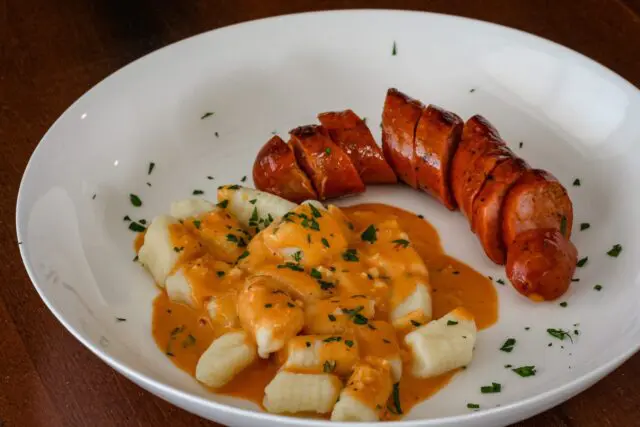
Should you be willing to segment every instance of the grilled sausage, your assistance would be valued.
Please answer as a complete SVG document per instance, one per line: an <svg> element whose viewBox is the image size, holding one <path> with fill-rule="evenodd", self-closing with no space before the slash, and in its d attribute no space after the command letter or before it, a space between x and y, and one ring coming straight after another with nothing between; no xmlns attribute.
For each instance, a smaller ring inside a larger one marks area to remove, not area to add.
<svg viewBox="0 0 640 427"><path fill-rule="evenodd" d="M506 272L509 279L518 292L534 300L552 300L561 296L568 288L575 271L578 253L574 245L557 230L553 228L533 229L525 231L519 234L508 248Z"/></svg>
<svg viewBox="0 0 640 427"><path fill-rule="evenodd" d="M517 158L510 158L497 165L488 177L484 185L473 202L472 229L477 235L487 256L495 263L501 265L505 264L505 249L502 236L502 210L504 198L511 187L528 167L524 160Z"/></svg>
<svg viewBox="0 0 640 427"><path fill-rule="evenodd" d="M382 118L382 144L384 156L389 163L399 179L412 187L417 188L414 153L414 140L417 124L424 108L420 102L411 98L391 87L387 93Z"/></svg>
<svg viewBox="0 0 640 427"><path fill-rule="evenodd" d="M253 179L257 189L271 193L296 203L311 199L318 199L317 195L309 179L297 164L296 159L292 150L279 136L274 136L262 147L257 156L253 166Z"/></svg>
<svg viewBox="0 0 640 427"><path fill-rule="evenodd" d="M431 104L423 111L416 128L415 139L415 154L417 182L417 186L439 200L450 210L455 210L457 205L452 195L450 185L450 165L459 143L463 125L462 120L456 115Z"/></svg>
<svg viewBox="0 0 640 427"><path fill-rule="evenodd" d="M365 187L348 155L337 145L331 140L327 132L323 127L315 125L297 127L290 131L291 138L290 142L292 146L297 160L302 169L310 178L316 190L320 200L334 198L364 192Z"/></svg>
<svg viewBox="0 0 640 427"><path fill-rule="evenodd" d="M560 231L562 235L569 239L571 235L573 216L572 203L565 188L560 184L554 176L543 170L534 169L524 172L507 194L503 204L503 215L502 226L504 243L508 248L518 235L527 230L539 228L551 228Z"/></svg>
<svg viewBox="0 0 640 427"><path fill-rule="evenodd" d="M454 156L452 163L451 178L453 194L462 212L472 224L472 213L473 203L482 186L493 169L497 164L513 156L497 132L489 122L481 116L477 115L467 121L464 127L462 139Z"/></svg>
<svg viewBox="0 0 640 427"><path fill-rule="evenodd" d="M349 109L341 112L328 112L319 114L318 118L323 127L327 129L332 140L343 149L350 158L364 183L369 184L392 184L398 182L395 174L384 158L381 150L378 146L365 122Z"/></svg>
<svg viewBox="0 0 640 427"><path fill-rule="evenodd" d="M511 153L493 126L481 116L477 115L469 119L464 125L462 138L451 164L451 184L453 195L463 214L472 222L472 214L473 202L489 174L498 163L510 157Z"/></svg>

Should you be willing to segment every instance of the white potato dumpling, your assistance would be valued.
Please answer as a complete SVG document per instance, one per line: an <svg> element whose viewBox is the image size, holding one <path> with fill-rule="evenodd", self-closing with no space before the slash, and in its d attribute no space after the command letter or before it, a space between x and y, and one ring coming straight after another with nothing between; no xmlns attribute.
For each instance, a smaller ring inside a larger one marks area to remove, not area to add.
<svg viewBox="0 0 640 427"><path fill-rule="evenodd" d="M139 262L148 269L158 286L164 287L167 276L172 271L178 260L180 255L174 249L169 228L173 224L177 224L179 220L167 215L162 215L153 219L145 234L144 243L138 252Z"/></svg>
<svg viewBox="0 0 640 427"><path fill-rule="evenodd" d="M252 276L246 282L244 289L239 293L237 306L241 326L252 334L258 346L258 353L261 358L268 358L270 354L279 351L287 341L298 334L304 325L304 313L302 307L285 291L277 280L267 276Z"/></svg>
<svg viewBox="0 0 640 427"><path fill-rule="evenodd" d="M226 208L230 213L234 215L245 229L252 228L264 229L272 222L280 218L284 215L298 206L298 205L280 197L269 193L241 186L234 185L230 186L223 186L218 189L218 205Z"/></svg>
<svg viewBox="0 0 640 427"><path fill-rule="evenodd" d="M196 304L194 299L191 285L186 277L182 268L181 268L168 276L165 282L165 287L167 295L172 302L185 304L195 308Z"/></svg>
<svg viewBox="0 0 640 427"><path fill-rule="evenodd" d="M333 410L331 417L331 421L379 421L379 416L393 390L393 383L389 365L387 361L373 357L368 357L358 364L341 393L340 397Z"/></svg>
<svg viewBox="0 0 640 427"><path fill-rule="evenodd" d="M286 359L282 367L283 370L300 373L332 373L341 376L348 376L359 359L359 347L357 341L352 337L340 335L299 335L289 340L283 353Z"/></svg>
<svg viewBox="0 0 640 427"><path fill-rule="evenodd" d="M231 329L240 327L240 323L237 310L237 294L228 292L217 295L212 295L206 305L206 308L212 323L222 328Z"/></svg>
<svg viewBox="0 0 640 427"><path fill-rule="evenodd" d="M391 371L394 384L399 382L402 376L403 370L403 365L400 347L398 342L396 330L389 322L378 320L370 320L367 325L360 325L355 331L360 351L360 353L386 360L389 364Z"/></svg>
<svg viewBox="0 0 640 427"><path fill-rule="evenodd" d="M265 389L265 396L263 402L264 407L271 413L287 413L312 412L322 414L331 412L342 389L342 382L338 377L332 374L309 374L280 371L268 385Z"/></svg>
<svg viewBox="0 0 640 427"><path fill-rule="evenodd" d="M207 350L203 353L198 362L196 368L196 379L209 387L217 388L221 387L230 381L234 377L257 359L256 348L248 334L244 331L238 331L227 333L214 340Z"/></svg>
<svg viewBox="0 0 640 427"><path fill-rule="evenodd" d="M410 325L412 320L420 323L429 322L432 318L432 301L430 288L426 277L406 276L392 280L391 293L391 309L390 318L393 325L397 328L403 328ZM413 288L412 292L405 296L407 287L409 289Z"/></svg>
<svg viewBox="0 0 640 427"><path fill-rule="evenodd" d="M471 362L477 334L477 328L472 314L463 308L457 308L441 318L430 322L406 335L405 342L410 349L413 357L412 371L414 376L421 378L433 377L467 365Z"/></svg>
<svg viewBox="0 0 640 427"><path fill-rule="evenodd" d="M216 208L212 202L203 199L193 198L186 199L172 202L170 208L170 215L177 219L182 219L182 220L209 212Z"/></svg>

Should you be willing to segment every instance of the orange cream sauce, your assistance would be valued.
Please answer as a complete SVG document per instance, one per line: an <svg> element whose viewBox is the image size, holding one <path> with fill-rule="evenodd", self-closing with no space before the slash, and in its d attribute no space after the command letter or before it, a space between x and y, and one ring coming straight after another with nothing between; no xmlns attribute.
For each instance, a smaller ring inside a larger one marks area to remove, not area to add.
<svg viewBox="0 0 640 427"><path fill-rule="evenodd" d="M376 313L372 323L387 319L384 295L388 295L384 280L376 278L377 290L372 292L372 280L360 263L346 262L341 255L346 246L357 245L360 257L371 256L360 240L360 232L370 224L380 224L391 221L379 231L394 240L405 231L409 241L426 266L432 292L433 318L438 318L461 305L473 314L479 329L487 328L497 321L498 305L496 290L488 279L468 266L444 253L436 230L427 221L401 209L381 204L364 204L340 209L331 208L332 218L326 215L318 219L322 232L299 234L285 222L279 231L288 234L276 244L322 249L324 256L335 251L331 264L333 271L332 276L340 281L340 288L318 291L303 280L291 290L291 284L306 274L285 268L277 268L283 261L274 259L273 254L266 250L262 232L248 245L251 254L237 264L245 271L231 270L229 264L214 259L233 260L245 250L245 246L227 245L226 233L215 230L220 224L248 241L248 233L243 234L233 217L216 218L213 214L206 214L196 228L190 220L171 232L174 245L186 248L176 269L182 267L192 283L198 309L170 301L165 292L160 293L153 303L153 336L159 348L180 368L194 376L198 359L216 337L229 330L210 320L205 304L208 298L221 290L233 289L243 283L249 273L273 273L289 294L300 300L299 305L323 296L323 304L331 305L331 301L340 301L343 307L358 306L359 293L376 300ZM265 387L277 373L283 358L281 353L266 360L261 359L238 375L229 383L215 392L246 399L261 405ZM402 348L403 375L399 385L401 406L405 414L413 407L447 385L457 370L429 379L414 378L411 374L410 353ZM355 328L347 333L363 340L361 347L382 356L387 349L382 341L397 349L408 330L395 332L384 328L374 331ZM404 257L386 258L395 270L409 264ZM308 258L300 261L301 265L320 261L319 250L310 251ZM398 415L383 409L381 419L398 419ZM353 240L346 243L342 233L347 225L358 233L343 233ZM413 267L404 272L409 276L427 274ZM316 309L320 318L327 318L320 304ZM236 304L235 295L231 292L228 304ZM139 236L134 244L137 251L142 242ZM206 255L196 261L192 260L196 255ZM310 322L308 318L313 309L308 309L306 324ZM394 219L400 227L396 230L393 225ZM204 247L195 243L204 239ZM222 249L215 242L225 242ZM322 239L329 243L328 249ZM208 247L217 247L209 252Z"/></svg>

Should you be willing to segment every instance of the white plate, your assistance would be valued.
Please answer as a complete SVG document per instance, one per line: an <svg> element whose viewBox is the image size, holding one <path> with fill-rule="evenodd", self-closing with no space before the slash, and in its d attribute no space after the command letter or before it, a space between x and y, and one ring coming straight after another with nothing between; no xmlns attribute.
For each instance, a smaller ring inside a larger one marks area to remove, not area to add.
<svg viewBox="0 0 640 427"><path fill-rule="evenodd" d="M144 388L189 411L229 425L326 425L322 422L266 415L247 402L211 394L174 366L156 346L151 335L151 301L157 292L149 276L133 262L132 237L122 216L148 219L167 210L169 203L201 188L213 199L217 184L238 182L243 175L249 175L257 149L276 131L284 135L291 127L314 122L317 112L350 108L367 118L376 135L386 88L394 86L427 103L439 104L465 117L482 112L530 164L551 171L567 186L575 206L575 244L590 261L576 272L579 279L566 295L567 309L555 303L531 304L508 286L499 286L500 318L498 324L480 334L474 362L443 391L410 412L400 424L408 426L502 426L533 415L576 395L618 366L638 349L640 338L639 200L635 193L640 186L640 97L636 89L617 75L577 53L528 34L473 20L423 13L379 11L346 11L277 17L224 28L177 43L136 61L103 81L72 105L48 132L29 161L17 202L17 226L23 259L32 280L45 303L71 333L108 364ZM368 189L365 195L347 202L380 201L424 214L438 229L447 251L489 276L504 277L504 270L490 263L460 214L449 212L429 197L401 186ZM558 341L545 332L547 328L579 329L582 334L571 343ZM538 375L522 379L503 365L536 365ZM482 395L478 388L494 381L504 385L500 394ZM517 338L516 350L509 354L498 350L507 337ZM625 248L617 259L605 254L617 242ZM143 207L132 208L128 193L141 195ZM467 402L480 403L482 411L469 412ZM579 231L580 222L591 222L591 229ZM146 170L151 160L157 165L149 177ZM581 180L582 186L571 186L575 177ZM398 55L391 55L395 40ZM116 317L129 319L117 324Z"/></svg>

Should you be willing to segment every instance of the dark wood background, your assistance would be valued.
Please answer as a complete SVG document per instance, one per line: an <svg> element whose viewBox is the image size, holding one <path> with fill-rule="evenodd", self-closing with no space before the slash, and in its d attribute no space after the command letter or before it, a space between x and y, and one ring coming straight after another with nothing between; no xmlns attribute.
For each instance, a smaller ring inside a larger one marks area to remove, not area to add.
<svg viewBox="0 0 640 427"><path fill-rule="evenodd" d="M76 98L111 73L144 54L189 36L238 22L275 15L314 10L345 8L400 8L432 11L471 17L502 24L542 36L572 48L606 65L636 85L640 87L640 0L432 0L357 1L341 0L210 0L0 0L0 242L3 248L0 252L0 426L138 426L163 425L196 427L216 425L174 407L144 391L113 371L72 338L45 308L28 279L18 253L15 232L15 203L20 179L31 153L49 126ZM516 425L520 427L565 427L640 426L640 354L589 390L545 413Z"/></svg>

